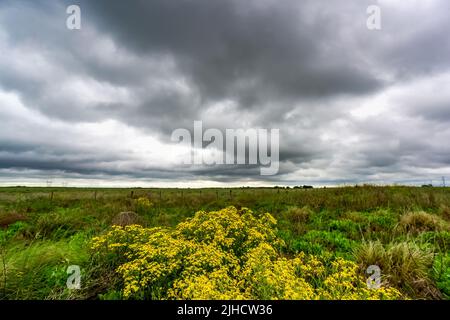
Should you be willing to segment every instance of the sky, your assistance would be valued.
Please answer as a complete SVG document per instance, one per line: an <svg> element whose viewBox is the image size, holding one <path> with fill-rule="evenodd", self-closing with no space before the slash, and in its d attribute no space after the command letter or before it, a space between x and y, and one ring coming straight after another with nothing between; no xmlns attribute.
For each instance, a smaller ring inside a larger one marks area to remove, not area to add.
<svg viewBox="0 0 450 320"><path fill-rule="evenodd" d="M450 177L450 2L446 0L250 0L46 1L0 0L0 185L131 186L180 187L302 185L326 186L367 183L382 184L442 184L442 177ZM172 132L180 127L192 130L195 120L202 121L204 128L228 129L255 128L279 129L279 170L277 175L263 176L255 165L180 165L178 160L184 150L170 139ZM81 29L73 30L66 28L66 8L73 3L81 8ZM381 30L367 29L367 9L371 4L380 7Z"/></svg>

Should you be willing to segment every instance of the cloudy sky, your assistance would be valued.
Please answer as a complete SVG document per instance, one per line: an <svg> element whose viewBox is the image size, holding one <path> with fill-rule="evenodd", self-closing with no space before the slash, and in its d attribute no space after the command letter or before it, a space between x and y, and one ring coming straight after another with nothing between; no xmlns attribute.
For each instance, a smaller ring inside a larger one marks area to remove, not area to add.
<svg viewBox="0 0 450 320"><path fill-rule="evenodd" d="M440 184L442 176L450 177L450 0L248 0L48 1L0 0L0 185L44 185L51 180L53 185L130 186L182 186L271 185L375 183ZM278 175L261 177L259 167L245 165L179 166L180 146L170 141L171 132L178 128L192 129L194 120L202 120L204 128L280 128L280 169ZM72 3L81 7L81 30L68 30L66 7ZM374 4L381 8L381 30L369 30L366 25L368 6Z"/></svg>

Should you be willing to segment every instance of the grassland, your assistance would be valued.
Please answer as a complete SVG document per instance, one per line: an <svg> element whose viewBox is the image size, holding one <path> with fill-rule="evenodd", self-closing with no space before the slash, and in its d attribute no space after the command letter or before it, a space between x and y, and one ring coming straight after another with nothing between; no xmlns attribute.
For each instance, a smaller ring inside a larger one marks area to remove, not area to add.
<svg viewBox="0 0 450 320"><path fill-rule="evenodd" d="M279 248L282 257L294 257L300 253L322 258L324 265L338 258L354 262L362 276L369 265L380 265L384 283L402 293L403 297L415 299L449 299L450 292L450 188L422 188L395 186L388 187L361 186L351 187L312 189L256 188L212 189L89 189L65 188L32 188L22 187L0 188L0 299L123 299L120 280L113 262L99 259L92 247L92 239L111 230L112 225L140 225L148 229L154 227L173 228L200 211L210 212L233 206L237 208L248 208L257 214L268 212L278 221L275 231L277 237L286 244ZM82 272L82 285L80 290L69 290L66 285L68 265L80 265Z"/></svg>

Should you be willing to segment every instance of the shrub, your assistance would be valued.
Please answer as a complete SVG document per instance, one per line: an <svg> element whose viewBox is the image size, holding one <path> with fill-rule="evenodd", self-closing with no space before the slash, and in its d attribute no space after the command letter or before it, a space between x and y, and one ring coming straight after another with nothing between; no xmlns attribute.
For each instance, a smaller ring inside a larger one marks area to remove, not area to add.
<svg viewBox="0 0 450 320"><path fill-rule="evenodd" d="M359 231L358 224L353 221L347 219L343 219L341 220L333 220L328 223L328 227L330 231L338 231L343 233L349 237L353 239L358 239L359 237Z"/></svg>
<svg viewBox="0 0 450 320"><path fill-rule="evenodd" d="M292 247L292 251L296 253L301 252L303 252L314 255L320 255L325 256L329 255L329 253L325 247L321 244L309 241L303 239L293 240L291 247Z"/></svg>
<svg viewBox="0 0 450 320"><path fill-rule="evenodd" d="M327 231L313 230L308 232L297 241L294 242L293 246L294 250L298 251L302 251L313 254L324 254L324 250L325 251L333 252L335 254L347 257L350 256L352 248L354 247L355 243L353 240L346 238L344 234L338 231Z"/></svg>
<svg viewBox="0 0 450 320"><path fill-rule="evenodd" d="M367 230L365 231L372 232L385 231L386 229L394 227L397 222L397 216L390 211L388 210L378 210L373 212L367 213L362 213L366 215L367 215L367 220L369 225Z"/></svg>
<svg viewBox="0 0 450 320"><path fill-rule="evenodd" d="M365 236L374 233L380 232L384 232L390 228L392 228L396 225L397 221L397 217L393 213L388 210L378 210L371 212L348 212L343 216L347 219L353 221L358 224Z"/></svg>
<svg viewBox="0 0 450 320"><path fill-rule="evenodd" d="M282 256L279 252L284 243L276 237L276 220L269 214L256 214L245 208L238 210L232 206L222 210L210 212L200 211L173 229L155 228L146 228L136 225L121 227L116 225L104 235L94 239L93 248L100 259L113 256L117 272L122 278L120 290L125 298L142 299L369 299L393 299L403 297L398 290L391 288L383 288L379 290L368 290L363 278L357 273L357 264L341 259L334 260L329 268L317 257L301 253L290 259Z"/></svg>
<svg viewBox="0 0 450 320"><path fill-rule="evenodd" d="M450 299L450 253L446 252L448 253L436 255L433 265L433 277L435 280L438 288L446 299Z"/></svg>
<svg viewBox="0 0 450 320"><path fill-rule="evenodd" d="M422 243L426 245L432 245L436 251L439 251L446 252L450 250L450 232L446 231L438 231L440 232L432 231L427 231L429 232L424 232L422 233L418 236L418 240Z"/></svg>
<svg viewBox="0 0 450 320"><path fill-rule="evenodd" d="M7 237L10 239L15 238L21 236L28 235L30 229L30 225L27 223L22 221L18 221L10 225L6 231Z"/></svg>

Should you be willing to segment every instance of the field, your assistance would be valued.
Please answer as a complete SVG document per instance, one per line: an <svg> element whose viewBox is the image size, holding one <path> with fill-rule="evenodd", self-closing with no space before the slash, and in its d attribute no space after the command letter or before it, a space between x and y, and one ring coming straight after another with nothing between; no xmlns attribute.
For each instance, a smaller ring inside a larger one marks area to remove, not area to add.
<svg viewBox="0 0 450 320"><path fill-rule="evenodd" d="M204 189L98 189L13 187L0 189L0 299L449 299L450 292L450 188L436 188L356 186L352 187L310 189L264 188ZM79 265L81 272L80 289L67 288L68 266ZM372 265L379 266L382 286L368 288L366 269Z"/></svg>

